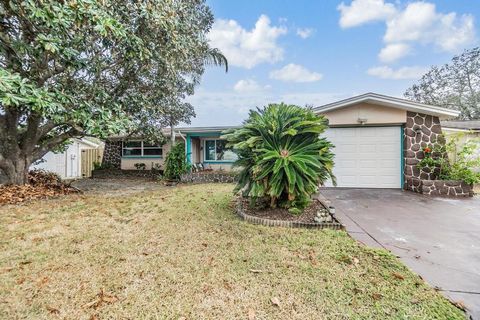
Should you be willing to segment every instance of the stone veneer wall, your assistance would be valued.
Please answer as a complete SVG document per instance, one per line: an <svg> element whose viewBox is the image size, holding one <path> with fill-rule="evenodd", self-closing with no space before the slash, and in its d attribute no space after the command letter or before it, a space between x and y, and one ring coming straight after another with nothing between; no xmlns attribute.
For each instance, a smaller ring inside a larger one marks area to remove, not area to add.
<svg viewBox="0 0 480 320"><path fill-rule="evenodd" d="M421 193L421 180L435 180L438 174L437 170L431 170L428 168L421 169L416 166L424 157L423 148L434 143L444 143L439 118L435 116L427 115L408 111L404 133L404 189Z"/></svg>
<svg viewBox="0 0 480 320"><path fill-rule="evenodd" d="M120 169L121 167L122 141L118 141L106 140L105 145L102 163L105 166L112 167L110 168Z"/></svg>
<svg viewBox="0 0 480 320"><path fill-rule="evenodd" d="M465 183L461 181L449 180L421 180L421 193L427 195L437 196L458 197L469 197L473 196L473 190L472 186Z"/></svg>

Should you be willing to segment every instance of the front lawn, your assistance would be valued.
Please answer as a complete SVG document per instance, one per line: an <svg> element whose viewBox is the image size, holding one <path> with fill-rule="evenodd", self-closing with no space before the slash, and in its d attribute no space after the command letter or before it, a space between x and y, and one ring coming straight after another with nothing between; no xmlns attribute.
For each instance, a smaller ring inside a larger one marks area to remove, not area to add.
<svg viewBox="0 0 480 320"><path fill-rule="evenodd" d="M150 189L135 194L109 195L101 193L71 196L53 200L39 201L22 206L0 207L0 316L9 319L247 319L464 319L464 314L402 265L397 259L384 251L372 250L359 245L344 232L275 228L251 225L238 219L232 212L232 185L213 184Z"/></svg>

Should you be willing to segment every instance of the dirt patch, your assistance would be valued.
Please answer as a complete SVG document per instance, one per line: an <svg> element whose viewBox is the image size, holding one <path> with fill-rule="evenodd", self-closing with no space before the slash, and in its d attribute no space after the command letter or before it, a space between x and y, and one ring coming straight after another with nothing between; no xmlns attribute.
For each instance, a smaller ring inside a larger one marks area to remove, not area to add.
<svg viewBox="0 0 480 320"><path fill-rule="evenodd" d="M127 177L129 178L93 178L77 180L72 183L72 185L86 193L96 193L101 192L105 195L125 195L143 192L143 191L160 189L165 187L161 181L157 181L147 178Z"/></svg>
<svg viewBox="0 0 480 320"><path fill-rule="evenodd" d="M311 223L317 222L314 219L318 211L320 212L329 213L319 200L313 200L311 204L299 215L295 215L291 213L286 209L282 208L256 208L251 206L247 198L240 199L245 213L252 216L272 220L293 221Z"/></svg>

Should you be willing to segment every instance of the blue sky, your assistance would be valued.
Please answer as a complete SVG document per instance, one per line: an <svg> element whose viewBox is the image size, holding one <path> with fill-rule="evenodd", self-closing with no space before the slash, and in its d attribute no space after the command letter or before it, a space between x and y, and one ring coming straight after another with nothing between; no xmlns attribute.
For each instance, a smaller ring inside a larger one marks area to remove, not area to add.
<svg viewBox="0 0 480 320"><path fill-rule="evenodd" d="M230 68L227 74L220 68L208 68L194 96L187 98L195 107L197 117L191 121L194 126L221 125L236 125L246 118L249 109L270 103L279 102L316 106L369 91L401 97L404 91L432 65L447 63L454 55L479 44L479 30L480 6L476 0L409 1L359 0L334 1L270 0L253 1L207 0L216 20L209 36L212 45L221 49L229 60Z"/></svg>

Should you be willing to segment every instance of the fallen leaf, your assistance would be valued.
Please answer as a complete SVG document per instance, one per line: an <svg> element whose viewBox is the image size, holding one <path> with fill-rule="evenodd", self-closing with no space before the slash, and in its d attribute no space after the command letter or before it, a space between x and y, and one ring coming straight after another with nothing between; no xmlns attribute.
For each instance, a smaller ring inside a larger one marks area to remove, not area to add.
<svg viewBox="0 0 480 320"><path fill-rule="evenodd" d="M250 269L249 271L253 273L261 273L264 271L257 269Z"/></svg>
<svg viewBox="0 0 480 320"><path fill-rule="evenodd" d="M317 265L317 262L315 253L312 249L309 253L309 259L312 265Z"/></svg>
<svg viewBox="0 0 480 320"><path fill-rule="evenodd" d="M380 300L382 297L382 295L378 293L373 293L372 296L373 299L376 300Z"/></svg>
<svg viewBox="0 0 480 320"><path fill-rule="evenodd" d="M397 279L402 280L403 280L405 279L403 275L395 272L391 274Z"/></svg>
<svg viewBox="0 0 480 320"><path fill-rule="evenodd" d="M454 301L453 304L458 308L464 311L467 309L466 306L463 301Z"/></svg>
<svg viewBox="0 0 480 320"><path fill-rule="evenodd" d="M360 263L358 262L360 262L358 258L354 257L353 259L353 263L356 265Z"/></svg>
<svg viewBox="0 0 480 320"><path fill-rule="evenodd" d="M254 320L256 317L255 311L253 309L249 309L248 312L248 319L250 320Z"/></svg>
<svg viewBox="0 0 480 320"><path fill-rule="evenodd" d="M60 312L59 310L53 307L47 306L46 307L47 311L48 311L52 314L59 314Z"/></svg>
<svg viewBox="0 0 480 320"><path fill-rule="evenodd" d="M98 294L97 293L97 298L94 300L84 305L83 304L83 308L92 308L96 309L100 307L103 303L113 303L119 300L116 296L107 293L106 294L102 288Z"/></svg>
<svg viewBox="0 0 480 320"><path fill-rule="evenodd" d="M274 305L278 307L280 306L280 302L278 298L276 297L272 297L271 299L271 303Z"/></svg>

